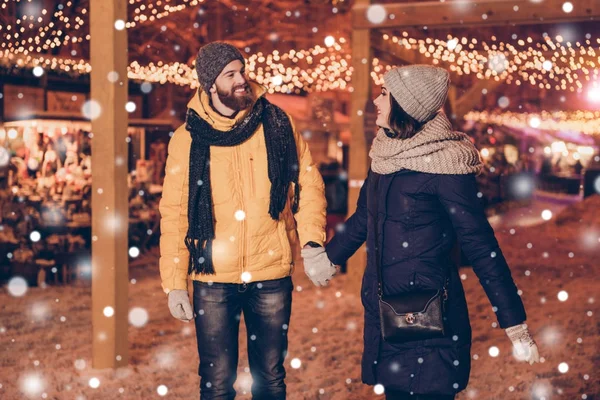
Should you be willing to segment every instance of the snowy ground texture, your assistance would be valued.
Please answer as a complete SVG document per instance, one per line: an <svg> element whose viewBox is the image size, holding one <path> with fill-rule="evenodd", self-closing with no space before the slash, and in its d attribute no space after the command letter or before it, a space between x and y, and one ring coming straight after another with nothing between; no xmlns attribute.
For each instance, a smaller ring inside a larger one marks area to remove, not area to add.
<svg viewBox="0 0 600 400"><path fill-rule="evenodd" d="M510 343L502 330L496 327L492 309L474 273L469 269L461 269L473 326L472 372L469 386L457 399L600 399L600 380L597 372L600 365L599 285L600 265L600 195L572 206L542 225L519 228L498 228L496 233L522 294L529 317L528 321L545 362L533 366L515 361L511 353ZM130 367L115 370L92 370L91 365L91 293L89 287L80 286L31 288L22 297L13 297L5 287L0 292L0 399L147 399L160 398L183 399L198 398L197 352L193 325L174 320L169 314L165 297L160 287L155 255L130 270L130 308L141 307L147 311L150 320L143 327L129 327ZM358 294L345 291L347 277L339 276L327 289L319 290L311 286L300 264L297 269L287 365L288 399L361 399L384 398L374 393L373 388L360 383L360 363L362 340L362 310ZM241 339L238 386L239 399L249 399L250 376L248 372L245 339ZM296 370L289 365L295 357L302 362ZM495 345L500 354L493 358L489 351Z"/></svg>

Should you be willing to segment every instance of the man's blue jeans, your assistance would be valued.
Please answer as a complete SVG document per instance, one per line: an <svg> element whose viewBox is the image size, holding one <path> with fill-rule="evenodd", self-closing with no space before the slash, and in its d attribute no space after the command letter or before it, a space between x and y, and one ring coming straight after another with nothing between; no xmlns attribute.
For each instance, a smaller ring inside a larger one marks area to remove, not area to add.
<svg viewBox="0 0 600 400"><path fill-rule="evenodd" d="M197 341L200 363L198 372L201 378L200 387L200 399L234 399L236 393L233 386L237 376L239 328L241 314L243 311L247 331L249 366L253 380L252 391L253 399L268 400L285 399L286 393L284 360L287 352L288 341L287 335L290 318L293 287L291 276L281 279L241 284L193 282L194 288L193 298Z"/></svg>

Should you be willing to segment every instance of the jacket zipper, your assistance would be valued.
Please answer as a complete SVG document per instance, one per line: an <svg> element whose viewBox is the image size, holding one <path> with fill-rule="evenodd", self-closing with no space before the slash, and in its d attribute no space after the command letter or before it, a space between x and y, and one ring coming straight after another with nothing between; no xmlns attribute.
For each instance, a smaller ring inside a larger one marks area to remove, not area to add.
<svg viewBox="0 0 600 400"><path fill-rule="evenodd" d="M385 191L385 195L383 198L383 208L384 214L381 226L381 246L379 250L380 259L375 262L381 262L381 276L380 278L383 283L383 267L382 263L383 259L383 253L384 235L385 231L384 229L387 218L387 200L391 186L393 182L394 177L392 177ZM380 360L382 339L380 334L376 359L376 363L379 364ZM382 176L381 175L377 181L377 186L375 192L375 196L378 196L381 185L381 180ZM378 227L376 224L375 229L375 240L376 242L375 246L379 246L378 239ZM376 380L377 378L377 369L375 364L372 369L373 374ZM379 206L379 200L377 200L377 209L375 210L378 220ZM382 296L383 296L383 285L382 283L379 289ZM376 259L378 258L376 254Z"/></svg>
<svg viewBox="0 0 600 400"><path fill-rule="evenodd" d="M245 213L246 211L244 206L243 195L243 190L241 178L241 165L239 153L240 149L237 145L234 149L234 157L236 161L236 174L238 183L240 199L241 206L241 210ZM244 218L240 221L241 225L241 229L240 248L241 249L240 254L241 259L240 262L240 280L243 275L245 268L245 243L246 239L245 230L245 220L246 216L244 214Z"/></svg>

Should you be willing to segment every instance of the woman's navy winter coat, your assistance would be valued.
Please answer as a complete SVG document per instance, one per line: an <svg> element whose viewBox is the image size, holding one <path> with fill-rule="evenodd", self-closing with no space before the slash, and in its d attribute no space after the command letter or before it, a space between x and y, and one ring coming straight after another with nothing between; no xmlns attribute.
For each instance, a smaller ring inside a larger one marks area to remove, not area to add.
<svg viewBox="0 0 600 400"><path fill-rule="evenodd" d="M502 329L525 322L526 315L508 266L482 208L474 175L454 175L432 174L403 170L392 174L380 175L371 171L361 189L356 210L326 247L329 258L334 264L342 264L367 240L367 264L362 283L362 301L365 309L364 350L362 362L362 380L369 385L382 384L386 388L424 394L455 394L466 387L470 371L471 332L466 301L457 268L450 255L457 237L492 305ZM447 273L450 279L445 326L448 334L443 338L394 344L383 341L380 331L375 256L375 245L381 249L384 294L390 295L425 289L441 289ZM375 243L375 229L378 230L379 243ZM373 206L376 195L377 209Z"/></svg>

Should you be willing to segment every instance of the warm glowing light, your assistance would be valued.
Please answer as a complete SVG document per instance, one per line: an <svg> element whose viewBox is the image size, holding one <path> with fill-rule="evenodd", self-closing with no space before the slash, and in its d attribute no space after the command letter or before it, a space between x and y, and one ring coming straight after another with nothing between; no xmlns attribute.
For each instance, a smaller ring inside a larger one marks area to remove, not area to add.
<svg viewBox="0 0 600 400"><path fill-rule="evenodd" d="M600 111L560 111L550 112L544 111L538 114L534 113L517 113L504 111L484 112L471 111L465 116L465 120L494 125L503 126L519 129L530 127L537 127L538 129L552 131L575 131L590 135L600 134Z"/></svg>
<svg viewBox="0 0 600 400"><path fill-rule="evenodd" d="M538 128L540 126L541 122L541 120L537 117L531 117L529 121L529 125L534 128Z"/></svg>

